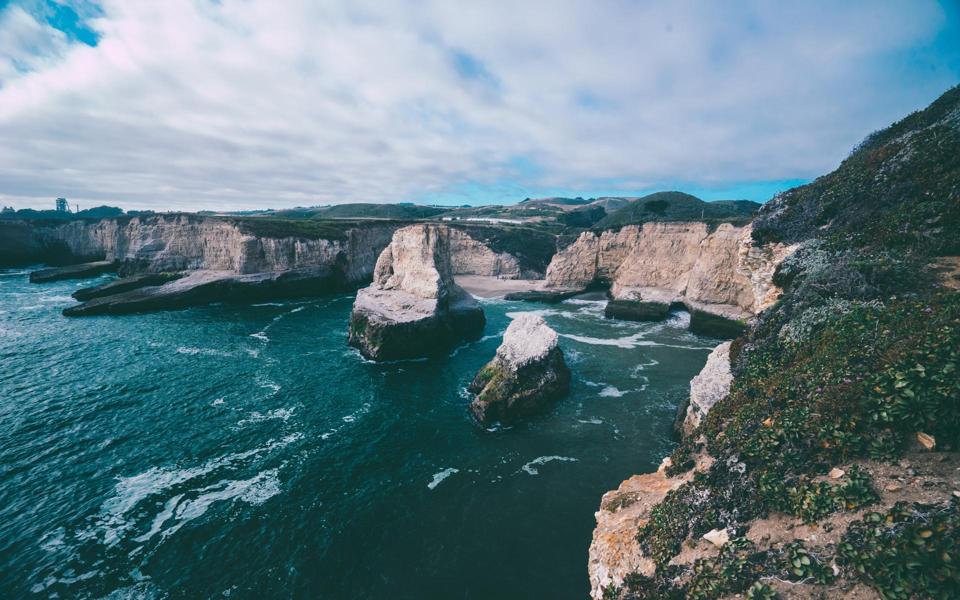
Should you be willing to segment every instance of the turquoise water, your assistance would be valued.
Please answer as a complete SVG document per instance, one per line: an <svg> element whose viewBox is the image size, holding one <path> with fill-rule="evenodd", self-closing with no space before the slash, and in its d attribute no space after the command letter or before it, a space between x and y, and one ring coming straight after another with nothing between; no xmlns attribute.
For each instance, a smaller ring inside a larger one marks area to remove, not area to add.
<svg viewBox="0 0 960 600"><path fill-rule="evenodd" d="M585 598L587 552L600 496L631 474L654 468L671 446L669 431L676 403L716 342L687 333L682 313L661 324L614 322L602 318L602 302L575 299L553 307L497 301L483 303L487 318L486 337L439 360L378 365L367 362L345 345L352 295L250 306L221 305L146 315L68 319L60 315L75 288L108 280L28 284L25 271L0 272L0 597L121 598L297 597L314 598ZM513 312L539 310L558 332L574 376L572 394L545 415L509 429L482 430L468 418L465 385L494 352Z"/></svg>

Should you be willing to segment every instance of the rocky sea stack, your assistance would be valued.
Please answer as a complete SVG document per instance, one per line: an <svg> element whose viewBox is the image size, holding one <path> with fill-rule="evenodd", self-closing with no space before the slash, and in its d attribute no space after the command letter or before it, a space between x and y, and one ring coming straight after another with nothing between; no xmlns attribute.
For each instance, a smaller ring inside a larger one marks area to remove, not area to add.
<svg viewBox="0 0 960 600"><path fill-rule="evenodd" d="M375 267L373 284L358 292L351 317L349 332L349 344L359 349L365 357L375 360L393 360L423 357L437 354L462 341L478 338L485 324L483 311L473 297L454 282L451 265L450 229L442 225L424 224L405 227L396 231L389 246L380 254Z"/></svg>
<svg viewBox="0 0 960 600"><path fill-rule="evenodd" d="M541 316L525 312L512 321L506 332L494 359L479 372L469 387L469 391L476 395L470 406L471 411L480 423L486 425L497 421L508 423L540 411L569 391L570 373L558 344L558 334L547 325Z"/></svg>

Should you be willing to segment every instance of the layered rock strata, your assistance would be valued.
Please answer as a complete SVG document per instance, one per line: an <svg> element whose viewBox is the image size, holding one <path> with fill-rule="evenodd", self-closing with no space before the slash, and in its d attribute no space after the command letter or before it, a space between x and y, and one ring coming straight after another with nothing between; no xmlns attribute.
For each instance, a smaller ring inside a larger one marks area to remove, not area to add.
<svg viewBox="0 0 960 600"><path fill-rule="evenodd" d="M424 224L405 227L395 232L390 243L377 260L372 284L358 292L351 316L349 331L349 344L359 349L365 357L375 360L394 360L430 356L444 351L461 341L480 337L485 323L484 313L474 298L454 282L451 261L451 241L450 228L438 225Z"/></svg>
<svg viewBox="0 0 960 600"><path fill-rule="evenodd" d="M531 313L523 313L513 320L507 329L494 359L479 372L469 387L469 391L476 395L470 406L470 411L483 426L495 422L509 423L541 411L569 392L570 372L565 363L562 350L558 347L558 334L545 323L541 316Z"/></svg>

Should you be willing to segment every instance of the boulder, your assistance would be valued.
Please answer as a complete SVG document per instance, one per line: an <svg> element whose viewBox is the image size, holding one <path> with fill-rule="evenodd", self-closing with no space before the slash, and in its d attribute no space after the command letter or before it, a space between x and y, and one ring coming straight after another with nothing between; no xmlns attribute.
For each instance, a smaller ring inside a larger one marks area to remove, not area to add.
<svg viewBox="0 0 960 600"><path fill-rule="evenodd" d="M539 412L569 391L570 373L558 344L558 334L545 323L542 317L533 313L523 313L511 322L504 335L503 341L494 358L477 375L469 387L469 391L476 395L470 406L470 411L483 426L495 422L510 423L520 418Z"/></svg>
<svg viewBox="0 0 960 600"><path fill-rule="evenodd" d="M378 258L374 271L374 283L358 292L351 316L349 331L349 344L359 349L364 356L373 360L394 360L424 357L440 353L465 340L475 339L482 334L485 318L482 309L473 297L454 282L451 265L450 233L448 227L432 224L406 226L396 231L391 242Z"/></svg>

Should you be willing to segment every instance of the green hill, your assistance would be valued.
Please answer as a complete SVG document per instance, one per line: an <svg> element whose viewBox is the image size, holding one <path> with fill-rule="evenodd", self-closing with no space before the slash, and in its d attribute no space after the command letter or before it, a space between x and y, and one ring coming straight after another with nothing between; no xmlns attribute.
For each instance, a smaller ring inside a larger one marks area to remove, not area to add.
<svg viewBox="0 0 960 600"><path fill-rule="evenodd" d="M605 229L618 228L628 225L640 224L650 221L701 221L714 222L725 221L741 224L750 220L760 204L746 200L706 202L692 195L676 191L654 193L640 198L609 214L594 225L594 229Z"/></svg>

